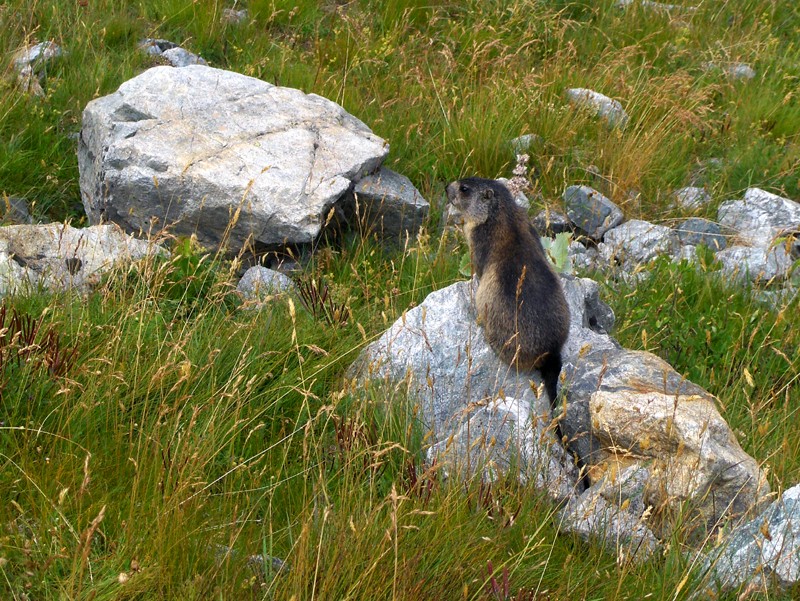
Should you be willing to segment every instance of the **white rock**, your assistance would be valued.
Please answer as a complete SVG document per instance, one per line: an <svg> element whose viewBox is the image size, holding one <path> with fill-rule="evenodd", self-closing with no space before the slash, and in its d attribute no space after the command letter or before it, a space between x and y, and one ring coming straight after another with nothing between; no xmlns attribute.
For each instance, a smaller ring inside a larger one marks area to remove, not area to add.
<svg viewBox="0 0 800 601"><path fill-rule="evenodd" d="M44 63L54 58L62 56L63 52L60 46L51 41L47 41L26 47L20 50L14 55L13 60L16 70L20 71L29 66L34 67L39 64Z"/></svg>
<svg viewBox="0 0 800 601"><path fill-rule="evenodd" d="M800 231L800 203L779 196L757 188L751 188L746 191L743 200L730 200L723 203L718 210L718 223L734 230L742 243L754 246L768 247L773 244L775 238L788 233Z"/></svg>
<svg viewBox="0 0 800 601"><path fill-rule="evenodd" d="M165 50L161 55L171 63L175 67L181 68L192 65L207 65L207 62L203 58L180 47Z"/></svg>
<svg viewBox="0 0 800 601"><path fill-rule="evenodd" d="M585 107L591 110L598 116L607 120L610 125L624 128L628 122L629 118L622 106L621 103L595 91L585 88L572 88L565 91L571 103L575 105Z"/></svg>
<svg viewBox="0 0 800 601"><path fill-rule="evenodd" d="M296 286L290 278L282 273L262 266L255 266L248 269L242 277L237 286L237 289L246 300L260 300L267 296L295 290Z"/></svg>
<svg viewBox="0 0 800 601"><path fill-rule="evenodd" d="M52 290L74 289L82 292L99 283L103 275L120 263L138 260L154 254L167 254L162 248L152 243L134 238L125 234L116 225L102 225L85 228L77 228L64 224L49 224L45 225L20 225L0 227L0 291L12 292L40 285Z"/></svg>
<svg viewBox="0 0 800 601"><path fill-rule="evenodd" d="M607 263L616 263L627 269L631 269L649 262L660 255L671 254L678 249L677 237L671 228L654 224L645 221L633 219L605 232L603 239L603 243L598 246L600 257Z"/></svg>
<svg viewBox="0 0 800 601"><path fill-rule="evenodd" d="M778 245L772 248L733 246L716 253L717 259L722 263L722 271L728 278L741 281L762 282L774 279L782 280L789 276L793 263L792 258L783 245Z"/></svg>
<svg viewBox="0 0 800 601"><path fill-rule="evenodd" d="M711 197L705 189L701 187L685 187L673 192L677 203L682 208L689 210L694 210L699 209L706 205L712 200Z"/></svg>
<svg viewBox="0 0 800 601"><path fill-rule="evenodd" d="M182 68L155 67L121 85L117 92L90 102L84 112L78 153L82 199L91 223L107 220L120 224L127 232L156 232L168 226L175 235L196 235L203 247L216 248L223 244L233 253L239 250L251 239L258 246L274 247L312 242L320 232L328 212L356 180L376 170L388 153L388 145L364 124L327 99L224 70L195 65Z"/></svg>

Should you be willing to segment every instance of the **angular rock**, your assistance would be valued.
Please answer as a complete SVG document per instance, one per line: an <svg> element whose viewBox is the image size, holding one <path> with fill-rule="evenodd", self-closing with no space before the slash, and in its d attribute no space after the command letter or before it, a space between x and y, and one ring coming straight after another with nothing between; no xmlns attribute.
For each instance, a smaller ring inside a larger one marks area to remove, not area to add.
<svg viewBox="0 0 800 601"><path fill-rule="evenodd" d="M561 531L575 533L588 542L598 542L611 554L616 556L618 564L622 565L632 562L639 563L647 560L660 549L660 543L641 517L626 509L622 509L619 503L610 502L595 491L592 487L577 498L570 501L558 514L558 526Z"/></svg>
<svg viewBox="0 0 800 601"><path fill-rule="evenodd" d="M157 232L167 227L176 235L195 235L203 246L214 249L224 245L233 254L251 242L261 249L308 243L316 239L332 206L363 176L376 170L388 153L388 145L338 105L319 96L277 86L236 73L195 65L182 68L155 67L128 81L113 94L90 102L84 112L78 152L82 200L90 222L113 221L130 233Z"/></svg>
<svg viewBox="0 0 800 601"><path fill-rule="evenodd" d="M785 245L781 244L772 248L737 246L733 246L717 253L716 257L722 265L722 270L726 277L736 280L754 282L765 282L771 280L784 280L790 275L793 263L793 258Z"/></svg>
<svg viewBox="0 0 800 601"><path fill-rule="evenodd" d="M74 289L80 291L85 291L92 286L100 283L102 276L118 264L137 260L156 254L164 255L165 251L155 244L128 236L116 225L103 225L86 228L77 228L64 224L48 224L44 225L21 225L0 227L0 292L11 293L40 286L52 290Z"/></svg>
<svg viewBox="0 0 800 601"><path fill-rule="evenodd" d="M408 178L383 166L379 171L363 178L356 184L353 191L355 198L351 196L343 203L352 209L358 203L359 218L367 228L377 230L384 238L402 240L407 232L413 239L429 212L429 204Z"/></svg>
<svg viewBox="0 0 800 601"><path fill-rule="evenodd" d="M779 196L757 188L751 188L746 191L743 199L726 201L718 208L718 220L720 224L732 229L743 244L755 246L770 247L777 237L789 235L800 231L800 203Z"/></svg>
<svg viewBox="0 0 800 601"><path fill-rule="evenodd" d="M532 222L537 231L541 235L555 235L559 233L568 232L572 231L574 227L568 216L560 211L554 210L546 209L541 211L534 217Z"/></svg>
<svg viewBox="0 0 800 601"><path fill-rule="evenodd" d="M627 124L629 117L619 102L590 89L582 88L571 88L566 90L566 94L572 104L580 107L584 107L592 111L595 115L604 119L613 127L617 127L624 128Z"/></svg>
<svg viewBox="0 0 800 601"><path fill-rule="evenodd" d="M674 194L677 204L682 208L689 210L696 210L701 208L711 202L712 198L703 187L688 186L675 191Z"/></svg>
<svg viewBox="0 0 800 601"><path fill-rule="evenodd" d="M726 518L741 516L762 502L769 490L765 476L756 462L741 449L731 430L716 410L714 397L673 370L666 362L647 352L622 349L592 351L570 359L563 369L567 407L559 425L572 448L589 468L592 482L631 467L648 470L649 478L641 491L643 506L652 508L651 527L660 536L668 535L680 515L684 526L701 535L718 527Z"/></svg>
<svg viewBox="0 0 800 601"><path fill-rule="evenodd" d="M474 300L475 282L460 282L429 295L421 305L409 311L363 351L350 373L364 379L381 381L400 388L419 403L419 417L432 434L433 449L451 465L462 466L480 464L482 457L498 469L522 459L523 477L529 477L555 499L561 501L572 493L576 485L577 474L571 459L557 442L552 432L550 405L538 372L518 373L500 360L486 342L481 328L476 323ZM602 331L602 327L613 325L613 314L597 297L598 284L590 280L567 277L561 277L572 314L571 335L564 352L576 354L583 348L616 346ZM499 432L504 443L473 451L479 455L467 454L467 424L471 418L470 431Z"/></svg>
<svg viewBox="0 0 800 601"><path fill-rule="evenodd" d="M501 182L510 192L516 204L527 211L530 207L530 201L524 193L517 187L516 187L512 181L506 178L497 178L497 181Z"/></svg>
<svg viewBox="0 0 800 601"><path fill-rule="evenodd" d="M295 290L296 287L292 279L280 272L261 266L255 266L248 269L242 277L237 285L237 289L242 296L247 300L263 300L265 297Z"/></svg>
<svg viewBox="0 0 800 601"><path fill-rule="evenodd" d="M573 224L585 232L590 237L596 240L600 240L608 230L622 223L624 217L622 211L610 200L597 191L587 186L572 185L568 187L563 194L567 215Z"/></svg>
<svg viewBox="0 0 800 601"><path fill-rule="evenodd" d="M686 220L679 225L674 230L681 244L694 246L702 244L715 252L726 248L727 244L725 237L722 235L720 227L715 222L700 218L691 218Z"/></svg>
<svg viewBox="0 0 800 601"><path fill-rule="evenodd" d="M604 242L598 246L599 255L607 262L617 264L628 270L647 263L661 255L670 254L678 247L676 235L670 228L639 220L630 220L606 232L603 238Z"/></svg>
<svg viewBox="0 0 800 601"><path fill-rule="evenodd" d="M744 588L758 591L765 585L775 584L780 588L787 588L797 584L800 579L800 484L784 492L782 496L771 504L759 515L733 529L724 539L721 545L709 553L704 566L711 591L726 592Z"/></svg>
<svg viewBox="0 0 800 601"><path fill-rule="evenodd" d="M618 343L608 335L614 327L615 317L611 308L600 299L599 292L600 288L598 283L588 278L578 278L567 275L561 274L562 287L570 310L570 329L568 338L562 350L562 359L565 364L576 361L578 357L593 350L611 350L620 348Z"/></svg>

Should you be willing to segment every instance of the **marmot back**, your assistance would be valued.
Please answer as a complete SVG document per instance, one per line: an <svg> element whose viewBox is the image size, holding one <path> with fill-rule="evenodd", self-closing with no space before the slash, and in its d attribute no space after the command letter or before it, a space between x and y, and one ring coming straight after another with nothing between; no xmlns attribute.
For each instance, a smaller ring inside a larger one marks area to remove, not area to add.
<svg viewBox="0 0 800 601"><path fill-rule="evenodd" d="M555 403L557 381L561 366L561 349L567 338L569 330L569 309L558 277L550 265L536 231L529 222L527 213L516 205L507 188L499 181L477 178L466 178L447 185L447 198L461 214L475 272L479 279L476 298L479 323L483 326L487 340L503 361L522 370L540 369L551 403Z"/></svg>

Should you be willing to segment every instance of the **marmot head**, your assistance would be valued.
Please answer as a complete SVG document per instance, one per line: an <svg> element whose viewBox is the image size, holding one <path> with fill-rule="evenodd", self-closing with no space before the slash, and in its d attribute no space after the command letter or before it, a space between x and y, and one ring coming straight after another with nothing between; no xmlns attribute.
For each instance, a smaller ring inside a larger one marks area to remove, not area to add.
<svg viewBox="0 0 800 601"><path fill-rule="evenodd" d="M463 218L466 224L473 225L478 225L485 222L510 192L498 181L474 177L470 177L452 182L447 187L447 196L449 201Z"/></svg>

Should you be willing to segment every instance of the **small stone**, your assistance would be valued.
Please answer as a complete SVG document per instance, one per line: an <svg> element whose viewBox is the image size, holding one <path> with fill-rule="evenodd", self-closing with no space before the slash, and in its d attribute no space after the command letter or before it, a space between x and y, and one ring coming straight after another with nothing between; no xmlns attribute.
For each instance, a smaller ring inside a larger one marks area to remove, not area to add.
<svg viewBox="0 0 800 601"><path fill-rule="evenodd" d="M14 224L21 225L34 223L29 212L27 202L23 198L12 196L5 196L0 199L0 222L7 224Z"/></svg>
<svg viewBox="0 0 800 601"><path fill-rule="evenodd" d="M525 134L516 138L512 139L509 143L515 154L520 154L528 152L532 149L539 147L543 144L543 139L538 134Z"/></svg>
<svg viewBox="0 0 800 601"><path fill-rule="evenodd" d="M267 296L279 294L296 290L294 282L287 276L277 271L261 266L254 266L247 270L237 285L237 289L246 300L262 300Z"/></svg>
<svg viewBox="0 0 800 601"><path fill-rule="evenodd" d="M544 209L537 214L533 219L533 224L537 231L541 235L548 235L553 236L560 233L573 231L573 225L568 216L564 213L558 210Z"/></svg>
<svg viewBox="0 0 800 601"><path fill-rule="evenodd" d="M584 88L571 88L566 90L566 94L572 104L578 106L587 108L594 112L596 116L603 118L613 127L617 127L624 128L627 124L629 117L619 102L592 90Z"/></svg>
<svg viewBox="0 0 800 601"><path fill-rule="evenodd" d="M248 17L248 13L247 9L236 10L232 8L223 8L221 20L225 23L236 24L240 24L245 21Z"/></svg>
<svg viewBox="0 0 800 601"><path fill-rule="evenodd" d="M530 202L526 195L520 190L515 190L513 185L511 183L507 178L500 178L496 179L509 189L516 204L527 211L530 207Z"/></svg>
<svg viewBox="0 0 800 601"><path fill-rule="evenodd" d="M207 66L207 62L202 58L180 47L165 50L161 55L170 62L173 66L178 68L185 67L192 65L200 65Z"/></svg>
<svg viewBox="0 0 800 601"><path fill-rule="evenodd" d="M703 187L688 186L675 191L674 194L677 204L682 208L689 210L697 210L708 204L713 199Z"/></svg>
<svg viewBox="0 0 800 601"><path fill-rule="evenodd" d="M735 63L730 65L726 68L726 72L731 79L744 79L749 80L756 77L756 72L750 65L743 63Z"/></svg>
<svg viewBox="0 0 800 601"><path fill-rule="evenodd" d="M567 215L573 224L585 232L590 237L599 241L607 231L623 222L624 217L620 208L599 192L590 187L574 185L567 188L563 195Z"/></svg>
<svg viewBox="0 0 800 601"><path fill-rule="evenodd" d="M720 227L715 223L706 219L698 218L689 218L674 229L682 245L690 245L694 246L702 244L715 252L726 248L727 244L725 237L722 234Z"/></svg>
<svg viewBox="0 0 800 601"><path fill-rule="evenodd" d="M178 47L178 45L168 40L162 39L157 39L147 38L140 41L138 45L139 49L147 54L154 55L160 55L167 50Z"/></svg>
<svg viewBox="0 0 800 601"><path fill-rule="evenodd" d="M16 69L20 72L26 67L31 66L35 71L36 66L44 63L63 55L63 51L60 46L51 41L46 41L19 50L14 56L13 61Z"/></svg>

